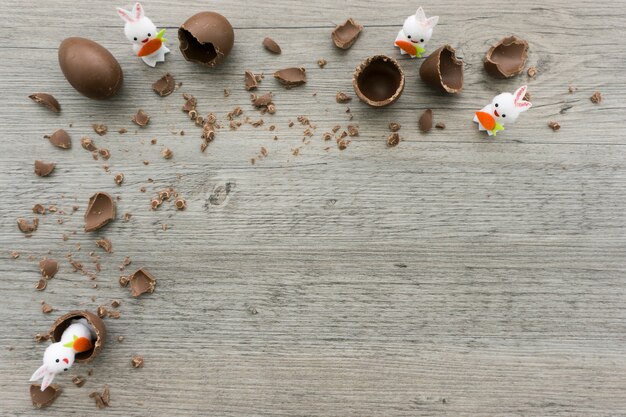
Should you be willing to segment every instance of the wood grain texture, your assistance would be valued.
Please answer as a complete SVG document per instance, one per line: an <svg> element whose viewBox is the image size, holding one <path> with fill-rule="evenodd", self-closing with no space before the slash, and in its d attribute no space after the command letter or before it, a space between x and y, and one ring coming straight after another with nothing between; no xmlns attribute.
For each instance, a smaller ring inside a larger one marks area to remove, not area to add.
<svg viewBox="0 0 626 417"><path fill-rule="evenodd" d="M609 1L593 7L579 0L499 2L492 0L423 2L428 15L438 14L441 22L428 49L450 42L466 62L466 90L458 97L441 96L420 83L417 60L400 59L408 80L403 95L393 107L375 110L351 101L352 122L334 98L337 90L352 94L351 72L366 57L380 52L398 56L391 44L403 19L417 7L398 0L354 2L272 0L266 3L146 0L146 12L174 43L167 62L152 70L133 57L111 2L58 0L28 4L11 0L3 2L1 85L0 244L0 416L33 416L27 378L39 366L45 345L33 342L33 334L47 330L56 316L75 308L92 309L120 298L120 320L106 319L110 334L105 349L93 364L73 366L70 374L92 374L83 388L74 387L68 374L58 378L65 391L45 415L172 416L445 416L626 416L626 157L624 143L626 92L625 3ZM80 97L63 79L56 58L58 44L67 36L83 36L99 41L118 58L126 74L122 95L105 103ZM210 70L185 62L176 47L176 28L191 14L209 8L225 14L236 29L236 47L223 66ZM241 105L247 117L259 119L243 86L244 70L266 73L258 91L274 91L277 111L261 128L220 129L205 154L200 152L200 132L180 110L183 91L196 95L200 113L215 112L224 126L226 113ZM471 122L471 115L499 91L510 91L527 82L534 107L495 140L488 140ZM511 32L530 41L529 64L540 69L537 78L489 79L482 68L483 55L493 42ZM118 220L97 233L84 233L82 216L91 193L103 190L120 197ZM156 293L133 300L117 277L143 265L158 278ZM329 39L332 28L351 15L366 29L349 51L338 51ZM33 204L56 205L67 213L41 216L39 229L28 240L16 229L16 217L31 217ZM286 91L271 77L272 71L295 64L307 67L308 85ZM321 137L332 125L358 124L361 132L343 152ZM34 291L40 257L47 255L61 260L61 270L42 293ZM188 209L177 212L170 203L150 211L150 197L172 185L187 199ZM95 281L73 271L65 256L69 251L92 271L91 250L101 257L102 269ZM166 99L154 95L149 85L169 70L183 86ZM26 98L35 91L52 92L62 104L62 113L55 116ZM417 117L428 107L448 128L421 135L417 129ZM71 151L56 150L41 137L63 126L73 136ZM112 153L110 161L95 161L78 143L86 134ZM89 392L110 385L111 408L97 411ZM287 127L299 115L307 115L317 127L309 144L302 143L304 126ZM56 172L49 178L36 178L31 169L35 159L57 162ZM402 124L400 146L388 150L384 143L391 120ZM139 107L153 117L147 129L138 129L129 120ZM260 44L269 35L282 46L282 56L270 55ZM106 254L93 243L99 236L112 239L114 253ZM133 369L129 360L134 354L145 357L145 368ZM111 130L101 138L90 127L101 121ZM41 299L57 309L50 315L41 314ZM601 90L605 101L595 106L588 97ZM160 157L163 146L174 150L171 161ZM112 180L118 171L127 177L120 188ZM556 134L546 126L551 119L562 123ZM118 269L125 255L133 260L125 272ZM263 146L270 154L251 165ZM322 56L329 62L323 70L316 63ZM134 214L128 223L120 219L125 211Z"/></svg>

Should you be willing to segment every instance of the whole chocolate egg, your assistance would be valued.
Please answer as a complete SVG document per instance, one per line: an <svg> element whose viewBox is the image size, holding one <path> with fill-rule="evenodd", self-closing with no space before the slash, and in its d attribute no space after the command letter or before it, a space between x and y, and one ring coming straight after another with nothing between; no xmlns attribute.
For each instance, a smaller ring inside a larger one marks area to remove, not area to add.
<svg viewBox="0 0 626 417"><path fill-rule="evenodd" d="M109 51L99 44L89 39L77 37L72 37L64 40L59 47L58 54L59 64L64 75L70 84L80 93L90 98L100 100L111 98L119 91L123 83L123 73L119 63Z"/></svg>
<svg viewBox="0 0 626 417"><path fill-rule="evenodd" d="M223 16L214 12L200 12L187 19L181 26L178 31L181 52L186 60L199 63L210 67L214 67L223 61L230 52L234 43L234 31L229 21Z"/></svg>

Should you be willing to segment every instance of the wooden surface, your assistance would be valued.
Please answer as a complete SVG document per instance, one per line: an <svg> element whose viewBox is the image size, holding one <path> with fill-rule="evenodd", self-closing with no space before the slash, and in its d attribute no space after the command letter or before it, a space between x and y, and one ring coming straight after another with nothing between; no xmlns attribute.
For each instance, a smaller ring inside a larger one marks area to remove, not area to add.
<svg viewBox="0 0 626 417"><path fill-rule="evenodd" d="M352 100L352 123L334 95L340 90L352 95L351 72L363 58L378 53L400 56L391 44L404 18L418 6L398 1L274 1L262 2L145 1L148 16L166 30L173 47L166 63L153 70L133 57L112 3L87 1L2 2L1 57L0 248L0 415L217 416L466 416L626 416L626 160L624 142L626 99L625 3L617 1L596 4L580 1L424 1L426 12L441 17L428 51L450 42L465 60L466 89L460 96L440 96L418 80L419 61L400 58L408 80L402 98L390 108L376 110ZM40 363L46 345L33 342L33 334L46 331L57 316L76 308L92 309L120 298L120 320L106 319L110 335L103 353L91 365L76 365L58 380L65 392L50 409L35 413L30 403L27 380ZM125 70L125 86L119 97L107 102L90 101L77 94L64 79L55 57L61 40L69 36L89 37L109 48ZM208 8L224 13L235 27L236 46L224 66L210 70L184 61L177 47L175 30L189 15ZM239 104L250 119L260 118L242 85L245 69L267 74L258 91L274 91L277 114L263 116L264 127L222 128L204 154L199 151L200 133L180 110L183 91L196 95L201 115L213 110L226 127L225 114ZM538 66L538 77L496 81L485 75L481 61L490 44L510 32L530 40L529 65ZM493 141L477 131L471 116L500 91L510 91L527 82L534 107ZM83 233L83 216L90 194L103 190L120 197L117 220L97 233ZM156 293L133 300L117 278L143 266L158 278ZM350 51L338 51L330 41L331 29L350 15L367 27ZM40 216L40 227L29 240L16 228L16 217L31 218L33 204L55 205L66 213ZM307 67L307 86L285 91L271 76L272 71L292 65ZM358 124L361 132L343 152L321 136L334 125ZM44 292L35 292L39 259L47 254L61 261L61 270ZM158 190L173 186L187 199L188 209L177 212L170 203L152 212L149 202ZM86 134L111 151L108 174L79 143ZM168 70L184 85L168 98L157 97L149 86ZM73 271L66 258L69 251L92 271L91 250L101 258L102 270L95 281ZM57 117L26 98L35 91L53 92L64 108ZM417 130L417 118L428 107L448 128L421 135ZM52 147L42 136L65 127L74 139L70 152ZM108 384L111 391L111 408L99 411L88 394ZM303 125L288 126L299 115L307 115L317 127L308 145L302 142ZM31 165L36 158L58 163L50 178L36 178ZM400 146L389 149L384 145L390 121L402 123ZM129 119L141 107L153 117L148 128L138 129ZM261 48L263 37L272 36L284 49L278 57ZM114 254L105 254L93 241L101 236L113 240ZM84 388L74 387L69 376L91 371ZM132 369L129 359L135 354L145 357L145 368ZM111 131L101 138L90 127L100 121ZM588 97L601 90L605 101L595 106ZM41 314L41 299L56 309L51 315ZM175 152L171 161L160 157L164 145ZM117 171L126 174L121 188L112 181ZM562 123L558 133L546 127L551 119ZM118 269L126 255L133 260L125 272ZM252 165L263 146L270 154ZM324 70L315 64L322 56L329 61ZM128 223L120 218L125 211L134 214ZM184 128L185 136L170 133Z"/></svg>

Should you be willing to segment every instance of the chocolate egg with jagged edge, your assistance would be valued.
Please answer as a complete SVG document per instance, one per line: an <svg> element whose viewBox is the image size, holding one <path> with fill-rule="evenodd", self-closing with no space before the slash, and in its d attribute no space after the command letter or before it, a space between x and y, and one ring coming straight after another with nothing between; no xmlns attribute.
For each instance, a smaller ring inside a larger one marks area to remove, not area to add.
<svg viewBox="0 0 626 417"><path fill-rule="evenodd" d="M178 36L182 55L188 61L195 62L209 67L213 67L221 63L229 54L234 44L234 31L232 26L228 20L223 16L215 12L200 12L187 19L180 27L178 31Z"/></svg>
<svg viewBox="0 0 626 417"><path fill-rule="evenodd" d="M56 319L49 332L51 341L55 343L60 341L64 331L72 324L74 320L85 319L90 327L95 333L95 338L93 341L93 345L90 349L83 352L76 353L75 358L75 362L91 362L100 352L105 345L106 335L106 328L102 319L95 314L88 311L72 311Z"/></svg>

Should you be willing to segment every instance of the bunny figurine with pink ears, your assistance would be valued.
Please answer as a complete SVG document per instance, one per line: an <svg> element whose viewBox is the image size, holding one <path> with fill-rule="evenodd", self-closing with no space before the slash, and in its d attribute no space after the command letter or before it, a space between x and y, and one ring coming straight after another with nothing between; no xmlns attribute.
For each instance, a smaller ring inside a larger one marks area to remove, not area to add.
<svg viewBox="0 0 626 417"><path fill-rule="evenodd" d="M145 16L143 8L140 3L136 3L131 12L121 8L117 8L118 15L125 21L124 33L127 39L133 43L133 50L148 66L155 67L157 63L165 61L165 55L171 51L165 45L166 38L162 38L166 29L157 32L157 28L151 20Z"/></svg>
<svg viewBox="0 0 626 417"><path fill-rule="evenodd" d="M484 107L479 111L475 113L473 121L477 123L480 131L487 131L489 136L496 136L498 131L504 131L504 123L511 123L515 122L519 115L531 108L532 104L524 99L527 90L527 86L522 86L513 93L502 93L493 98L491 103Z"/></svg>
<svg viewBox="0 0 626 417"><path fill-rule="evenodd" d="M33 382L42 379L41 388L43 392L52 382L57 374L67 371L73 364L77 353L85 352L92 349L96 334L85 318L72 321L68 328L63 331L60 341L52 344L45 349L43 360L43 365L36 370L31 377L30 381Z"/></svg>

